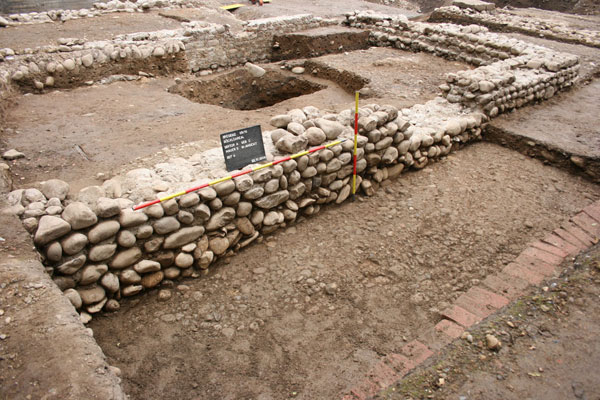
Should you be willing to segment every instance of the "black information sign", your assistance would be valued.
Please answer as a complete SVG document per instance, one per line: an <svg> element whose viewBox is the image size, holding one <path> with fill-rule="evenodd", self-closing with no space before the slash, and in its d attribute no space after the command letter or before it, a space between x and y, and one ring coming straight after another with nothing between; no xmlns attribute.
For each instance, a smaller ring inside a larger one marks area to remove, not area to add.
<svg viewBox="0 0 600 400"><path fill-rule="evenodd" d="M259 125L221 134L220 137L227 170L230 171L240 169L249 164L255 163L259 161L266 160L266 158L260 125Z"/></svg>

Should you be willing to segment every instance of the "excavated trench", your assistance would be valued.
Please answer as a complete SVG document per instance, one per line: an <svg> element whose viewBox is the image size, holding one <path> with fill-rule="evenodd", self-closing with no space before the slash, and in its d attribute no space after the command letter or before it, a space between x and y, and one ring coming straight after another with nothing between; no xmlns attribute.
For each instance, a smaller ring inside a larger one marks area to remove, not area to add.
<svg viewBox="0 0 600 400"><path fill-rule="evenodd" d="M438 313L462 293L511 261L532 240L555 228L562 220L600 196L600 189L592 183L504 148L488 143L478 143L451 155L423 171L409 173L396 180L382 182L373 198L328 208L318 217L292 225L280 234L265 237L239 255L223 259L200 279L161 282L160 286L122 304L120 312L96 316L89 325L111 364L123 370L123 386L132 399L223 399L336 398L348 390L382 354L393 353L440 319ZM261 77L253 77L244 68L197 80L183 79L167 90L197 103L244 111L257 110L326 89L327 85L276 71L268 71ZM304 66L320 78L332 80L350 94L370 82L354 72L344 72L310 60Z"/></svg>
<svg viewBox="0 0 600 400"><path fill-rule="evenodd" d="M236 110L253 110L268 107L289 99L313 93L325 89L326 86L293 76L288 76L276 71L269 71L260 77L255 77L242 68L234 71L225 73L203 80L186 80L172 86L168 89L170 93L178 94L197 103L210 104Z"/></svg>

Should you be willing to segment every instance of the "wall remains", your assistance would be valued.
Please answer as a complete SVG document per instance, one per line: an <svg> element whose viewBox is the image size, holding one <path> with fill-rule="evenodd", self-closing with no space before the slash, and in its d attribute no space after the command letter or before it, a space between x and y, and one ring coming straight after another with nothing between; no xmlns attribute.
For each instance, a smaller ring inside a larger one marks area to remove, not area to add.
<svg viewBox="0 0 600 400"><path fill-rule="evenodd" d="M348 139L340 144L149 207L140 212L131 210L134 204L188 188L226 174L219 147L186 159L176 158L147 169L138 169L106 181L103 185L84 188L73 198L67 198L69 184L58 180L43 182L40 188L13 191L8 195L9 208L3 211L19 216L43 258L47 271L87 322L95 312L118 310L121 299L158 286L163 280L199 276L220 258L229 257L263 236L315 214L328 204L341 204L350 196L351 188L353 142ZM425 51L439 56L467 62L477 68L449 75L440 88L442 95L429 102L400 110L390 106L370 104L359 109L358 183L362 193L369 197L383 180L394 178L410 168L420 169L481 136L482 129L489 119L510 109L548 98L576 82L578 61L576 57L494 34L481 27L409 22L405 17L356 12L347 14L345 25L370 30L370 43L375 46L389 46L412 51ZM223 25L190 23L180 30L126 35L117 39L119 47L112 43L62 44L67 47L83 46L60 55L41 51L36 55L48 57L43 66L20 55L9 71L8 79L21 83L25 80L41 82L38 74L55 75L59 64L64 68L61 72L79 70L82 74L104 64L128 60L159 60L175 62L184 54L193 69L205 74L257 57L267 60L269 52L258 54L272 45L273 31L308 28L333 22L302 15L290 18L259 20L248 24L242 33L233 34ZM271 118L272 131L264 134L269 155L275 157L301 151L335 139L352 137L354 120L353 109L331 114L309 106ZM57 63L52 57L70 57Z"/></svg>

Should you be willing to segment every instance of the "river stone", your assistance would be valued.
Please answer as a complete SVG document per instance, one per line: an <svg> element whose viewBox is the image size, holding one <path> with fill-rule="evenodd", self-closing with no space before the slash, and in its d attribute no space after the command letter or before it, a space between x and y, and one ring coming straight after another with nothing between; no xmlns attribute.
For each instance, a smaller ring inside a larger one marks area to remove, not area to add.
<svg viewBox="0 0 600 400"><path fill-rule="evenodd" d="M71 225L72 229L77 230L85 228L95 224L97 221L97 217L95 213L85 204L81 202L74 202L65 207L65 209L61 215L63 219Z"/></svg>
<svg viewBox="0 0 600 400"><path fill-rule="evenodd" d="M236 213L238 217L246 217L251 213L252 209L252 204L248 202L239 202L237 206Z"/></svg>
<svg viewBox="0 0 600 400"><path fill-rule="evenodd" d="M264 212L260 210L257 210L253 212L250 218L251 221L253 225L257 226L261 224L264 218Z"/></svg>
<svg viewBox="0 0 600 400"><path fill-rule="evenodd" d="M131 296L135 295L139 293L143 290L143 286L139 285L131 285L124 287L121 291L122 295L128 297L126 296Z"/></svg>
<svg viewBox="0 0 600 400"><path fill-rule="evenodd" d="M306 190L306 186L303 182L299 182L293 186L289 186L288 190L290 193L290 199L295 200L301 196L303 195Z"/></svg>
<svg viewBox="0 0 600 400"><path fill-rule="evenodd" d="M240 201L241 195L239 192L236 191L226 196L223 200L223 204L227 206L234 206Z"/></svg>
<svg viewBox="0 0 600 400"><path fill-rule="evenodd" d="M61 241L62 249L65 253L69 255L73 255L78 253L89 243L87 236L81 233L73 233Z"/></svg>
<svg viewBox="0 0 600 400"><path fill-rule="evenodd" d="M81 57L82 64L86 67L89 67L93 64L94 60L94 58L92 54L87 54Z"/></svg>
<svg viewBox="0 0 600 400"><path fill-rule="evenodd" d="M145 288L148 289L156 287L163 279L164 277L164 272L162 271L156 271L156 272L148 274L142 277L141 281L141 285Z"/></svg>
<svg viewBox="0 0 600 400"><path fill-rule="evenodd" d="M325 133L324 133L322 129L315 127L310 127L302 134L307 138L309 145L314 146L320 145L321 144L326 141L327 138Z"/></svg>
<svg viewBox="0 0 600 400"><path fill-rule="evenodd" d="M209 246L211 251L216 255L220 255L224 254L227 250L229 246L229 242L227 238L215 237L209 241Z"/></svg>
<svg viewBox="0 0 600 400"><path fill-rule="evenodd" d="M61 237L67 233L71 231L71 225L66 221L58 217L45 215L41 217L37 230L34 237L34 242L39 245L44 245L52 241Z"/></svg>
<svg viewBox="0 0 600 400"><path fill-rule="evenodd" d="M141 249L134 247L126 250L120 251L110 263L109 266L115 269L122 269L134 264L136 262L141 258L142 254Z"/></svg>
<svg viewBox="0 0 600 400"><path fill-rule="evenodd" d="M97 202L95 209L97 215L102 218L109 218L119 214L120 213L120 209L118 200L105 197L100 197Z"/></svg>
<svg viewBox="0 0 600 400"><path fill-rule="evenodd" d="M77 309L80 309L82 305L82 301L81 297L77 291L73 289L68 289L63 292L63 293L69 300L73 306Z"/></svg>
<svg viewBox="0 0 600 400"><path fill-rule="evenodd" d="M167 237L164 243L163 248L168 249L172 249L180 247L193 241L199 238L204 232L205 228L201 226L196 226L190 227L183 228Z"/></svg>
<svg viewBox="0 0 600 400"><path fill-rule="evenodd" d="M340 204L347 199L351 191L351 186L349 185L345 185L341 190L335 202L337 203L335 204Z"/></svg>
<svg viewBox="0 0 600 400"><path fill-rule="evenodd" d="M254 234L255 230L254 227L248 218L244 217L242 218L238 218L236 221L236 226L242 234L246 235L250 235Z"/></svg>
<svg viewBox="0 0 600 400"><path fill-rule="evenodd" d="M175 265L180 268L184 268L182 269L188 268L192 266L194 262L194 258L191 254L182 252L178 254L175 258Z"/></svg>
<svg viewBox="0 0 600 400"><path fill-rule="evenodd" d="M247 61L244 65L246 69L253 77L258 78L262 77L266 72L263 68L257 65L253 64Z"/></svg>
<svg viewBox="0 0 600 400"><path fill-rule="evenodd" d="M265 209L269 209L283 203L289 199L289 192L286 190L282 190L263 197L255 201L255 205L261 208Z"/></svg>
<svg viewBox="0 0 600 400"><path fill-rule="evenodd" d="M139 274L132 269L127 269L121 272L120 277L120 282L125 285L134 284L141 282L141 278Z"/></svg>
<svg viewBox="0 0 600 400"><path fill-rule="evenodd" d="M79 285L88 285L94 283L98 281L102 275L108 271L108 266L104 264L98 265L89 265L83 268Z"/></svg>
<svg viewBox="0 0 600 400"><path fill-rule="evenodd" d="M122 228L128 228L140 225L148 220L148 216L142 212L138 212L128 209L126 209L121 211L119 218L119 222Z"/></svg>
<svg viewBox="0 0 600 400"><path fill-rule="evenodd" d="M164 237L156 237L144 243L144 250L148 253L154 253L152 252L158 251L164 242Z"/></svg>
<svg viewBox="0 0 600 400"><path fill-rule="evenodd" d="M284 137L289 136L293 136L291 133L284 129L275 129L277 130L270 131L269 134L271 138L273 143L275 144Z"/></svg>
<svg viewBox="0 0 600 400"><path fill-rule="evenodd" d="M164 216L165 212L161 204L155 204L150 206L143 209L143 212L150 217L156 219L158 219Z"/></svg>
<svg viewBox="0 0 600 400"><path fill-rule="evenodd" d="M154 228L150 225L143 225L139 227L138 226L136 234L135 235L137 239L144 239L149 238L154 232Z"/></svg>
<svg viewBox="0 0 600 400"><path fill-rule="evenodd" d="M264 218L263 223L265 226L272 226L279 223L283 222L284 218L282 214L276 211L271 211L266 214Z"/></svg>
<svg viewBox="0 0 600 400"><path fill-rule="evenodd" d="M148 260L143 260L134 265L134 269L137 273L141 274L159 271L161 268L161 266L159 262Z"/></svg>
<svg viewBox="0 0 600 400"><path fill-rule="evenodd" d="M76 289L81 297L83 304L87 305L95 303L102 301L105 297L105 291L103 287L99 286L93 286L89 287L83 287Z"/></svg>
<svg viewBox="0 0 600 400"><path fill-rule="evenodd" d="M195 206L199 203L200 199L197 193L189 193L185 195L184 195L179 198L179 206L183 208L186 208Z"/></svg>
<svg viewBox="0 0 600 400"><path fill-rule="evenodd" d="M37 189L33 188L31 188L23 191L22 196L22 205L25 206L29 205L31 203L40 202L44 202L46 201L46 197L44 196L42 192Z"/></svg>
<svg viewBox="0 0 600 400"><path fill-rule="evenodd" d="M235 183L231 180L226 180L228 181L221 182L213 186L213 187L217 193L218 196L223 197L231 193L235 190Z"/></svg>
<svg viewBox="0 0 600 400"><path fill-rule="evenodd" d="M292 117L289 115L276 115L270 119L270 125L277 128L286 128L289 123L292 122Z"/></svg>
<svg viewBox="0 0 600 400"><path fill-rule="evenodd" d="M445 124L444 129L445 133L452 137L458 135L463 132L462 131L460 123L457 119L452 119Z"/></svg>
<svg viewBox="0 0 600 400"><path fill-rule="evenodd" d="M207 205L203 203L204 204L199 204L194 211L195 216L202 221L205 221L209 219L211 214L211 210L210 209Z"/></svg>
<svg viewBox="0 0 600 400"><path fill-rule="evenodd" d="M47 247L46 252L47 259L53 262L57 262L61 260L63 252L61 244L58 242L53 242Z"/></svg>
<svg viewBox="0 0 600 400"><path fill-rule="evenodd" d="M198 191L200 198L206 201L210 201L216 198L217 194L215 190L211 187L207 187Z"/></svg>
<svg viewBox="0 0 600 400"><path fill-rule="evenodd" d="M216 198L209 202L209 206L212 210L216 211L220 210L223 206L223 204L220 198Z"/></svg>
<svg viewBox="0 0 600 400"><path fill-rule="evenodd" d="M394 147L388 147L385 151L382 157L382 161L386 164L391 164L397 160L398 156L398 150Z"/></svg>
<svg viewBox="0 0 600 400"><path fill-rule="evenodd" d="M306 128L305 130L304 126L296 122L291 122L287 127L287 131L291 133L296 136L300 135L305 132Z"/></svg>
<svg viewBox="0 0 600 400"><path fill-rule="evenodd" d="M316 126L322 130L325 134L327 139L330 140L337 138L344 130L344 126L336 121L332 121L322 118L317 118L315 121Z"/></svg>
<svg viewBox="0 0 600 400"><path fill-rule="evenodd" d="M116 244L104 244L102 245L98 245L91 248L89 252L89 256L88 256L91 261L102 261L107 259L113 256L116 250L117 246Z"/></svg>
<svg viewBox="0 0 600 400"><path fill-rule="evenodd" d="M94 314L100 312L108 300L109 299L105 298L99 302L86 307L87 312L91 314Z"/></svg>
<svg viewBox="0 0 600 400"><path fill-rule="evenodd" d="M90 186L84 188L80 190L77 197L78 201L82 202L90 206L95 206L100 198L107 196L103 188L99 186Z"/></svg>
<svg viewBox="0 0 600 400"><path fill-rule="evenodd" d="M211 251L207 251L203 253L198 261L198 266L202 269L207 269L213 261L214 259L214 253Z"/></svg>
<svg viewBox="0 0 600 400"><path fill-rule="evenodd" d="M50 180L42 182L41 187L41 192L48 198L57 198L61 200L61 201L65 199L69 192L70 188L67 182L57 179L50 179Z"/></svg>
<svg viewBox="0 0 600 400"><path fill-rule="evenodd" d="M120 228L120 224L116 221L105 221L98 224L88 232L88 236L90 243L95 244L107 239L113 236L118 232Z"/></svg>
<svg viewBox="0 0 600 400"><path fill-rule="evenodd" d="M156 233L162 235L176 231L180 228L180 224L178 220L174 217L164 217L155 222L153 226Z"/></svg>
<svg viewBox="0 0 600 400"><path fill-rule="evenodd" d="M120 305L118 301L115 299L108 299L104 308L108 312L114 312L119 310L120 309Z"/></svg>
<svg viewBox="0 0 600 400"><path fill-rule="evenodd" d="M164 270L164 274L165 278L170 279L172 280L177 278L181 275L181 271L179 268L175 267L169 267Z"/></svg>
<svg viewBox="0 0 600 400"><path fill-rule="evenodd" d="M136 243L136 239L135 235L131 232L127 230L123 230L118 233L117 238L117 243L121 246L126 248L130 248L131 247Z"/></svg>
<svg viewBox="0 0 600 400"><path fill-rule="evenodd" d="M243 197L248 200L254 200L260 198L264 193L264 187L260 185L254 185L253 187L245 192L244 191Z"/></svg>
<svg viewBox="0 0 600 400"><path fill-rule="evenodd" d="M235 178L234 181L236 188L239 192L244 192L250 189L254 183L252 178L248 175L242 175L242 176Z"/></svg>
<svg viewBox="0 0 600 400"><path fill-rule="evenodd" d="M289 153L293 154L301 151L305 149L308 143L308 139L304 136L286 136L278 140L276 144L276 148L280 151L285 153Z"/></svg>
<svg viewBox="0 0 600 400"><path fill-rule="evenodd" d="M229 207L225 207L214 214L209 220L206 225L206 231L213 231L221 228L232 222L236 215L235 209Z"/></svg>
<svg viewBox="0 0 600 400"><path fill-rule="evenodd" d="M108 272L104 274L100 280L100 284L107 290L112 293L118 292L119 288L119 279L115 274Z"/></svg>

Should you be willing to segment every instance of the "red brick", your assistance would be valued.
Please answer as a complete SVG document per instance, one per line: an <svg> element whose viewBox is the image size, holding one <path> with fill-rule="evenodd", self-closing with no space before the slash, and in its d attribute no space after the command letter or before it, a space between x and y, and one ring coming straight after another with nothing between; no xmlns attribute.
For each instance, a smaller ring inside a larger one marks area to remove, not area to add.
<svg viewBox="0 0 600 400"><path fill-rule="evenodd" d="M572 234L561 228L558 228L553 232L557 235L562 239L571 244L575 246L581 251L585 250L588 246L579 240L574 236Z"/></svg>
<svg viewBox="0 0 600 400"><path fill-rule="evenodd" d="M466 328L467 328L481 321L481 318L475 315L456 305L453 305L447 309L442 312L442 316L453 321Z"/></svg>
<svg viewBox="0 0 600 400"><path fill-rule="evenodd" d="M579 247L566 241L560 237L555 233L551 233L544 238L543 241L566 252L570 255L573 256L577 255L580 251Z"/></svg>
<svg viewBox="0 0 600 400"><path fill-rule="evenodd" d="M531 284L538 285L544 280L544 276L538 273L532 271L528 268L520 264L516 263L509 263L503 270L504 273L520 278L525 280Z"/></svg>
<svg viewBox="0 0 600 400"><path fill-rule="evenodd" d="M544 262L543 260L521 253L516 259L515 262L522 265L526 267L532 271L541 275L547 276L551 276L555 274L556 268L553 266Z"/></svg>
<svg viewBox="0 0 600 400"><path fill-rule="evenodd" d="M403 354L415 363L415 366L420 364L432 355L434 354L427 346L417 340L413 340L402 347L401 352Z"/></svg>
<svg viewBox="0 0 600 400"><path fill-rule="evenodd" d="M554 266L558 266L564 261L564 257L558 256L548 252L535 247L530 247L526 249L520 254L528 255L541 260L547 264Z"/></svg>
<svg viewBox="0 0 600 400"><path fill-rule="evenodd" d="M359 398L353 395L346 395L341 399L344 400L359 400Z"/></svg>
<svg viewBox="0 0 600 400"><path fill-rule="evenodd" d="M562 227L568 232L575 237L586 246L586 248L590 247L597 242L597 241L580 228L572 223L568 222L570 223L565 223Z"/></svg>
<svg viewBox="0 0 600 400"><path fill-rule="evenodd" d="M532 247L536 248L557 256L562 258L566 258L569 254L568 252L560 248L550 244L545 243L541 241L537 241L533 243L532 242Z"/></svg>
<svg viewBox="0 0 600 400"><path fill-rule="evenodd" d="M582 210L594 219L599 222L600 222L600 201L596 201L585 208Z"/></svg>
<svg viewBox="0 0 600 400"><path fill-rule="evenodd" d="M401 377L405 375L416 366L416 363L405 356L401 354L394 353L385 357L385 361L396 370Z"/></svg>
<svg viewBox="0 0 600 400"><path fill-rule="evenodd" d="M462 294L454 303L458 306L463 308L469 312L483 319L492 314L494 310L486 306L486 304L482 303L466 294Z"/></svg>
<svg viewBox="0 0 600 400"><path fill-rule="evenodd" d="M351 390L351 394L355 396L358 400L364 400L378 393L379 389L378 385L370 380L366 379L356 387Z"/></svg>
<svg viewBox="0 0 600 400"><path fill-rule="evenodd" d="M380 388L385 388L392 384L401 378L401 376L397 375L394 370L385 364L384 361L381 361L368 374L372 381L379 385Z"/></svg>
<svg viewBox="0 0 600 400"><path fill-rule="evenodd" d="M587 233L593 238L597 239L600 235L600 224L593 219L584 212L578 214L571 218L571 221Z"/></svg>
<svg viewBox="0 0 600 400"><path fill-rule="evenodd" d="M505 295L509 299L513 299L519 297L530 284L526 281L511 275L501 274L499 275L493 275L487 276L485 280L482 283L488 288L499 294Z"/></svg>
<svg viewBox="0 0 600 400"><path fill-rule="evenodd" d="M455 323L449 320L442 320L435 326L435 330L442 333L451 338L455 339L461 336L464 331L463 327L462 327Z"/></svg>
<svg viewBox="0 0 600 400"><path fill-rule="evenodd" d="M477 286L473 287L467 291L466 295L472 298L477 300L481 303L494 309L499 309L507 305L508 305L509 301L506 297L489 291L483 288Z"/></svg>

